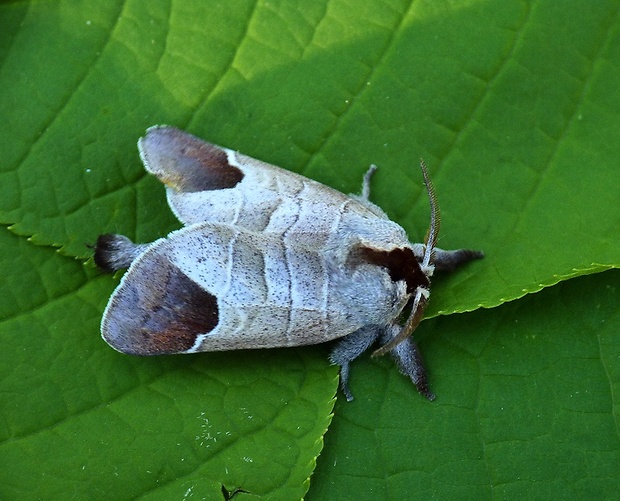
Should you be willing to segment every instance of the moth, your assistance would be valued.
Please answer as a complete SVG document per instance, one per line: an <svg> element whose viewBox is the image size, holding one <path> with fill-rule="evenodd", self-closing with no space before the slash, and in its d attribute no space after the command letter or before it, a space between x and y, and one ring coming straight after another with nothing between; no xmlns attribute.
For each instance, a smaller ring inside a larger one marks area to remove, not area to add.
<svg viewBox="0 0 620 501"><path fill-rule="evenodd" d="M439 228L439 208L425 164L420 164L431 205L430 227L425 243L410 243L404 230L369 200L370 180L377 167L372 165L364 177L361 196L349 196L310 179L222 147L210 144L172 126L153 126L137 144L145 169L166 185L168 205L184 227L149 244L136 244L123 235L102 234L95 245L94 262L106 272L129 268L109 300L100 326L104 340L120 352L136 355L155 355L227 350L301 346L337 340L330 353L330 361L340 366L341 388L347 400L353 399L348 384L350 363L378 341L381 345L373 355L392 354L401 372L410 378L422 396L433 399L417 345L409 337L421 321L430 293L430 280L435 270L449 271L484 254L466 249L447 251L435 247Z"/></svg>

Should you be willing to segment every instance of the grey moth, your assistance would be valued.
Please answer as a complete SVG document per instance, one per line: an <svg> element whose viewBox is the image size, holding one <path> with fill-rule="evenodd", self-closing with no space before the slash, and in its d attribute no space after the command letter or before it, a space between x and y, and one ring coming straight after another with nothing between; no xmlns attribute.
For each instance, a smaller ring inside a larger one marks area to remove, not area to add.
<svg viewBox="0 0 620 501"><path fill-rule="evenodd" d="M113 234L100 235L95 246L95 263L106 272L129 268L109 300L100 326L104 340L120 352L136 355L151 355L311 345L336 340L330 354L331 362L340 366L341 388L348 401L352 399L348 384L350 363L377 342L381 345L373 354L391 353L401 372L410 378L421 394L433 400L420 354L410 335L420 322L430 294L430 280L435 270L451 271L460 265L483 256L481 252L463 249L447 251L435 247L439 226L439 211L431 182L423 162L422 170L431 205L431 224L425 243L410 243L403 228L389 219L380 208L369 201L369 186L374 166L365 174L361 196L346 195L310 179L222 147L210 144L172 126L153 126L137 144L145 169L166 185L168 205L184 227L149 244L135 244L126 237Z"/></svg>

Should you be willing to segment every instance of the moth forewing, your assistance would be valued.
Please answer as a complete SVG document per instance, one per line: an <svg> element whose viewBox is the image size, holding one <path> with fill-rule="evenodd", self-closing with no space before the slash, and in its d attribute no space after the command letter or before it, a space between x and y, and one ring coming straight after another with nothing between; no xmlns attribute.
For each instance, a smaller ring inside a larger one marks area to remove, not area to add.
<svg viewBox="0 0 620 501"><path fill-rule="evenodd" d="M223 223L200 223L177 231L151 245L133 262L113 296L105 313L102 328L105 340L119 351L141 355L295 346L320 343L342 337L364 326L398 314L404 305L405 287L392 281L386 271L376 266L361 267L351 275L345 266L333 266L334 257L323 248L283 242L280 234L258 233Z"/></svg>
<svg viewBox="0 0 620 501"><path fill-rule="evenodd" d="M341 383L346 398L353 398L347 384L350 362L379 340L383 346L377 352L390 352L400 368L427 398L432 398L417 348L409 337L421 319L428 296L432 267L451 269L470 260L482 257L482 253L467 250L445 251L435 248L439 215L426 166L421 166L431 202L431 235L425 245L410 243L404 230L368 200L370 178L376 167L372 166L364 178L362 196L348 196L302 176L206 142L173 127L155 125L139 142L139 152L147 170L166 184L169 205L184 227L153 243L137 245L120 235L101 235L95 247L96 264L106 270L130 267L110 299L102 320L102 336L113 348L126 353L142 355L306 345L337 339L329 360L341 366ZM407 303L414 305L404 328L397 323Z"/></svg>
<svg viewBox="0 0 620 501"><path fill-rule="evenodd" d="M353 201L350 197L308 178L222 147L210 144L180 130L165 126L155 126L148 129L146 137L140 139L138 145L146 170L156 176L166 185L168 202L175 215L185 225L208 221L234 224L255 231L278 231L314 233L318 230L311 226L317 217L333 215L343 206ZM358 202L352 210L366 214L369 210ZM307 217L291 227L291 219L300 215ZM329 234L332 228L328 226L317 231Z"/></svg>

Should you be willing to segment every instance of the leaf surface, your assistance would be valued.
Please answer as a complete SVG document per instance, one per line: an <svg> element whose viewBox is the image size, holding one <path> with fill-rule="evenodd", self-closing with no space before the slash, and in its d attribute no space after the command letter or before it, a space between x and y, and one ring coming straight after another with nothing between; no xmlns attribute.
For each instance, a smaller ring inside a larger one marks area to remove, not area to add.
<svg viewBox="0 0 620 501"><path fill-rule="evenodd" d="M114 231L147 243L179 227L165 202L164 189L141 167L135 144L148 126L169 123L213 142L314 178L344 192L358 192L368 164L379 165L370 196L418 242L428 226L428 203L417 164L422 156L429 166L442 213L440 247L482 249L486 259L435 279L427 316L503 306L424 322L418 332L438 401L425 403L388 360L360 360L353 365L352 385L357 400L349 406L339 402L309 500L335 491L362 499L392 497L414 484L422 497L540 497L618 492L617 398L618 376L616 272L555 284L618 267L620 260L620 93L619 2L541 1L408 2L403 0L248 2L62 1L3 2L0 11L0 223L0 269L3 279L0 330L4 353L0 360L0 464L0 498L52 498L71 492L76 497L167 498L262 495L271 499L298 499L305 495L331 414L338 372L327 364L325 347L138 359L112 352L98 337L99 318L118 279L99 275L85 260L98 234ZM510 304L502 304L553 285L550 289Z"/></svg>

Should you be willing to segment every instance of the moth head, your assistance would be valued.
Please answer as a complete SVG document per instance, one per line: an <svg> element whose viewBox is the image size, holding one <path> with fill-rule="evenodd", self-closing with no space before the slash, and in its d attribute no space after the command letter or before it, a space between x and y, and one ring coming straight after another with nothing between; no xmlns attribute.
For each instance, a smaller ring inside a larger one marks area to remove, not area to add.
<svg viewBox="0 0 620 501"><path fill-rule="evenodd" d="M401 329L399 333L393 337L390 341L373 352L373 356L378 356L386 354L410 336L420 323L430 294L430 278L435 270L432 262L440 225L440 214L437 202L435 190L430 178L425 162L422 159L420 165L422 172L430 203L431 212L429 228L425 240L425 248L420 267L422 271L426 276L428 285L418 285L412 293L413 299L411 312L405 324Z"/></svg>

